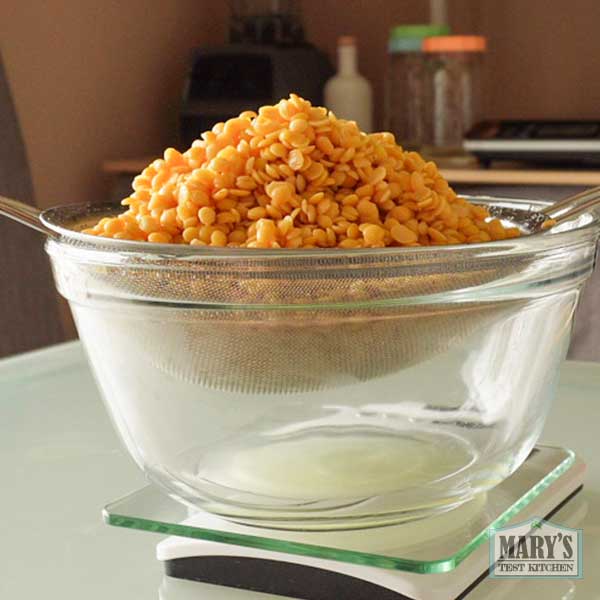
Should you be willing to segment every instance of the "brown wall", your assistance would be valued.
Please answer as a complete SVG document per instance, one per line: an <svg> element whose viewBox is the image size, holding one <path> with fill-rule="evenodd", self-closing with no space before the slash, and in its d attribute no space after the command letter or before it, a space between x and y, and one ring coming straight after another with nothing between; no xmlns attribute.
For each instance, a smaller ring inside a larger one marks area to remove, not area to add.
<svg viewBox="0 0 600 600"><path fill-rule="evenodd" d="M30 161L38 203L42 206L70 202L103 200L108 184L100 172L101 160L117 157L133 157L158 152L171 141L181 84L190 49L196 44L221 42L225 34L226 2L209 3L196 0L102 0L5 0L0 3L0 37L4 59L24 134Z"/></svg>
<svg viewBox="0 0 600 600"><path fill-rule="evenodd" d="M501 117L600 118L600 37L598 33L600 25L600 3L596 0L571 0L567 3L556 0L504 0L500 2L485 0L480 3L478 29L489 37L490 47L487 75L487 115Z"/></svg>

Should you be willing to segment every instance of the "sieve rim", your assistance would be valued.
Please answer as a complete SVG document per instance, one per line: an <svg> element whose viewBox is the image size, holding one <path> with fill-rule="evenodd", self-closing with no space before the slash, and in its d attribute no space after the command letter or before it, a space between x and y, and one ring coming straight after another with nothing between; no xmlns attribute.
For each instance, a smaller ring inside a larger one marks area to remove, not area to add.
<svg viewBox="0 0 600 600"><path fill-rule="evenodd" d="M317 259L336 259L336 262L345 259L354 264L360 263L362 257L367 262L377 259L407 258L411 263L419 262L420 257L429 261L437 255L444 256L444 262L454 256L463 260L468 258L514 256L566 246L586 241L582 238L600 235L600 211L593 209L543 235L526 235L508 240L497 240L472 244L459 244L439 246L365 248L342 249L338 248L281 249L236 248L149 243L144 241L118 240L90 235L69 227L69 223L77 223L80 230L103 216L116 215L124 209L119 203L59 205L45 210L39 215L43 224L59 236L51 242L77 247L83 250L102 253L118 251L121 256L143 257L154 260L181 260L187 262L197 260L222 260L240 259L246 261L270 259L288 259L313 261ZM519 211L538 211L551 206L553 202L544 200L482 195L459 195L472 203L495 207L513 208ZM84 216L90 220L83 221Z"/></svg>

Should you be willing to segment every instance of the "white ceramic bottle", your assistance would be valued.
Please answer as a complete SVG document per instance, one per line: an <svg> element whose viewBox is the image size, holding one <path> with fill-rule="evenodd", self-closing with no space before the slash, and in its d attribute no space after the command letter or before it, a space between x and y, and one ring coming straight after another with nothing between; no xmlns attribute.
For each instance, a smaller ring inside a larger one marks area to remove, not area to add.
<svg viewBox="0 0 600 600"><path fill-rule="evenodd" d="M355 37L350 36L343 36L338 39L338 70L336 75L327 81L324 91L325 103L326 107L334 112L337 117L356 121L358 125L363 131L371 132L373 125L373 102L371 85L368 80L359 74L357 66L357 49Z"/></svg>

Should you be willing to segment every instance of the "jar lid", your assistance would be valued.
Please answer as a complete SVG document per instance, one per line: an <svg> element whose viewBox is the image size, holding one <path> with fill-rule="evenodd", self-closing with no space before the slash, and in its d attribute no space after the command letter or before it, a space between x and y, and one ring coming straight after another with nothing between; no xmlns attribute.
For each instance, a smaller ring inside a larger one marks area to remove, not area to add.
<svg viewBox="0 0 600 600"><path fill-rule="evenodd" d="M425 37L422 42L422 50L425 52L484 52L487 47L487 40L484 36L468 35L450 35L446 36Z"/></svg>
<svg viewBox="0 0 600 600"><path fill-rule="evenodd" d="M390 31L388 49L390 53L401 52L420 52L422 49L422 42L424 38L435 36L447 36L450 32L448 25L424 24L415 24L413 25L402 25L393 27Z"/></svg>

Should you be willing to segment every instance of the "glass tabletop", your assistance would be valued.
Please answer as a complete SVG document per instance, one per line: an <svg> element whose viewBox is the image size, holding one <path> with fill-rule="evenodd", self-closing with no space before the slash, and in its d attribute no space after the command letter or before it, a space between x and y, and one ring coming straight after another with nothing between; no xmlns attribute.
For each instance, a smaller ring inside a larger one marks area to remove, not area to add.
<svg viewBox="0 0 600 600"><path fill-rule="evenodd" d="M110 525L164 534L201 539L292 554L303 555L383 568L422 573L438 573L452 570L489 538L489 527L501 527L517 517L536 497L570 468L575 460L574 453L566 449L540 445L533 450L527 460L514 474L490 491L451 511L432 517L395 525L363 530L317 532L298 532L245 526L233 523L201 511L196 511L170 498L160 489L151 485L109 504L104 511L105 521Z"/></svg>
<svg viewBox="0 0 600 600"><path fill-rule="evenodd" d="M200 583L162 578L163 567L156 559L156 544L161 540L160 531L152 536L137 530L105 526L100 515L103 504L145 484L143 476L117 441L79 343L71 343L0 361L0 466L3 476L0 562L3 566L0 581L0 598L59 600L132 600L276 600L271 596ZM486 580L469 595L469 600L487 600L499 594L537 600L596 597L600 588L600 576L592 566L600 560L600 466L597 428L600 417L600 365L568 362L562 367L558 395L544 430L543 443L569 446L589 463L583 491L551 518L558 523L569 523L568 511L587 511L583 520L584 544L585 579L576 581L519 580L516 591L510 581Z"/></svg>

